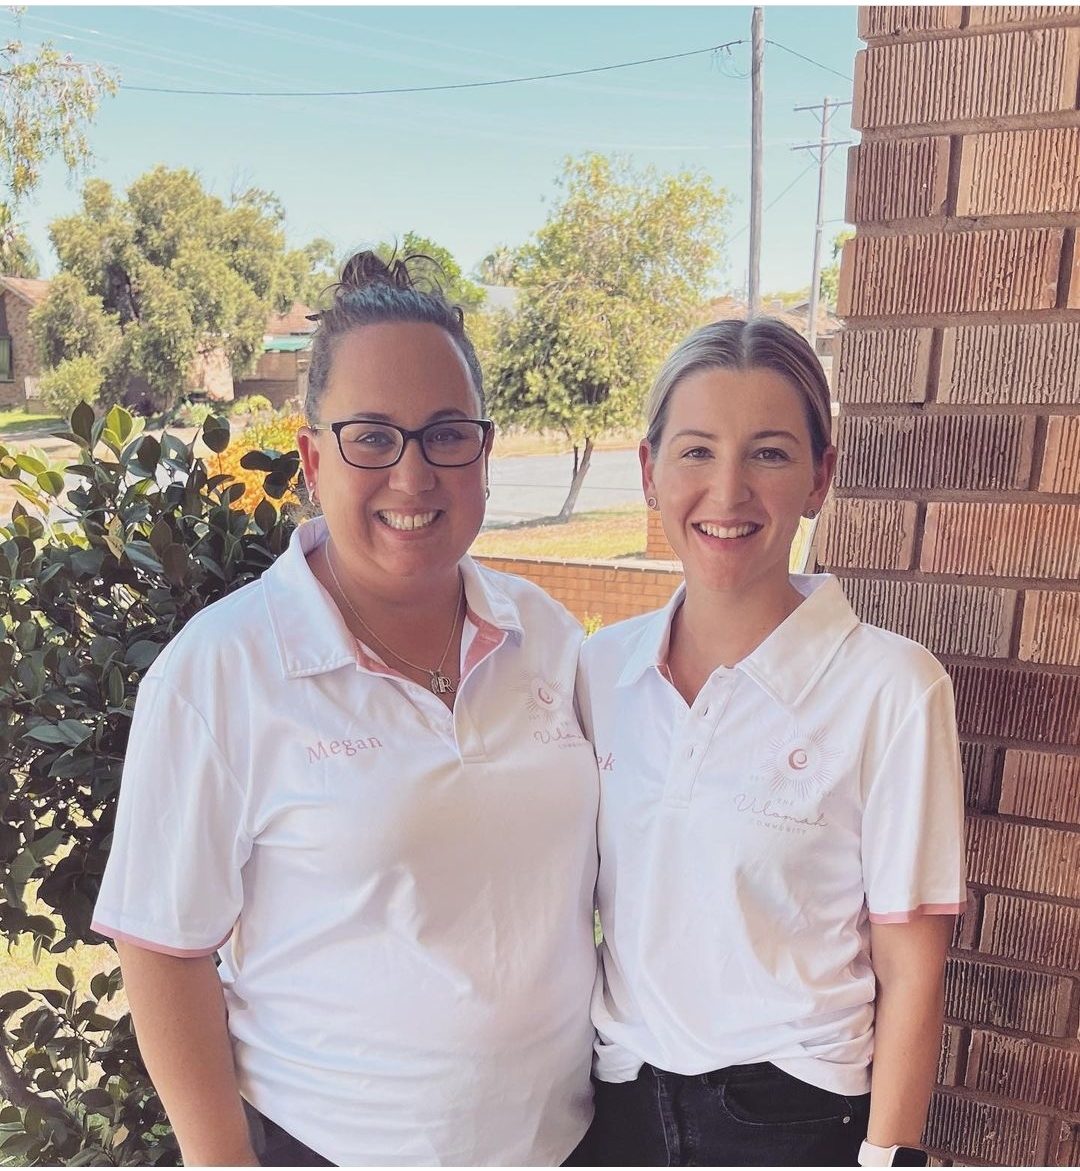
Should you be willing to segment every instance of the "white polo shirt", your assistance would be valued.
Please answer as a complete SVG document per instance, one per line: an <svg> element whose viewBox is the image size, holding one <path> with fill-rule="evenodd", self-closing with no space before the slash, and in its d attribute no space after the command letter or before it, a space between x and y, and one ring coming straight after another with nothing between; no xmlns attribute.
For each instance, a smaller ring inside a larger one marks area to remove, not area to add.
<svg viewBox="0 0 1080 1171"><path fill-rule="evenodd" d="M96 910L95 930L169 955L200 956L217 950L243 1096L301 1141L341 1165L539 1165L560 1163L580 1140L591 1118L589 1001L596 975L593 921L598 787L595 757L575 716L573 689L581 635L577 623L542 591L524 580L462 561L469 610L455 710L358 648L304 558L327 534L322 520L299 527L286 553L257 581L199 613L157 659L141 687L133 722L112 848Z"/></svg>
<svg viewBox="0 0 1080 1171"><path fill-rule="evenodd" d="M962 784L951 684L940 664L918 644L859 622L832 575L791 577L806 601L736 668L715 670L690 708L659 669L666 659L672 615L684 598L682 586L666 609L605 628L586 641L580 687L584 727L594 740L601 771L599 910L603 929L603 985L594 997L593 1019L598 1031L596 1076L614 1082L634 1079L642 1063L689 1076L734 1064L770 1061L803 1081L846 1095L868 1091L875 987L869 952L869 922L902 922L924 913L957 913L964 905Z"/></svg>

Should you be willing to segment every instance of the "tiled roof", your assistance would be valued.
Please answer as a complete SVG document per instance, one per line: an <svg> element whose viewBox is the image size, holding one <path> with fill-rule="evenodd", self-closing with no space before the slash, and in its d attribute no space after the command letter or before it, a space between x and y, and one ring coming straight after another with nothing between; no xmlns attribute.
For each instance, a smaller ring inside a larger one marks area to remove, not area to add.
<svg viewBox="0 0 1080 1171"><path fill-rule="evenodd" d="M286 314L273 314L268 320L265 331L266 335L275 337L315 333L317 322L307 320L307 316L311 314L314 310L299 302L295 302Z"/></svg>
<svg viewBox="0 0 1080 1171"><path fill-rule="evenodd" d="M36 306L47 296L50 285L50 281L41 279L0 276L0 286L8 288L30 304Z"/></svg>

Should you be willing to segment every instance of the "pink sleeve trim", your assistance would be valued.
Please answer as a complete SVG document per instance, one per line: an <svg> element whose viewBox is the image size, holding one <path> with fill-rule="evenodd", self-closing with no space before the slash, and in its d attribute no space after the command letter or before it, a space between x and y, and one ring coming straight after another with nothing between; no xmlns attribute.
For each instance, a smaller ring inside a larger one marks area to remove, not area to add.
<svg viewBox="0 0 1080 1171"><path fill-rule="evenodd" d="M210 948L188 949L176 948L121 932L95 920L91 925L91 929L101 935L142 948L149 951L179 958L199 958L213 954L231 937L231 931L217 944Z"/></svg>
<svg viewBox="0 0 1080 1171"><path fill-rule="evenodd" d="M966 903L926 903L907 911L881 914L870 912L869 918L872 923L882 924L901 923L911 922L925 915L950 915L963 913Z"/></svg>

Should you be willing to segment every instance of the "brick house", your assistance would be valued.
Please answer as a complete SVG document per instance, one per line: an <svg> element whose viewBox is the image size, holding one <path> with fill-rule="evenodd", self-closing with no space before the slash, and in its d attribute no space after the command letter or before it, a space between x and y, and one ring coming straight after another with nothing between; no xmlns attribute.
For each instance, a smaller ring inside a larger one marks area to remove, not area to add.
<svg viewBox="0 0 1080 1171"><path fill-rule="evenodd" d="M302 402L306 394L312 337L318 324L308 319L313 310L296 301L286 314L274 314L268 319L264 341L264 351L253 374L235 382L235 396L262 395L278 409L291 399Z"/></svg>
<svg viewBox="0 0 1080 1171"><path fill-rule="evenodd" d="M0 408L23 407L33 395L35 378L40 374L40 365L29 327L29 313L48 295L49 281L29 278L0 276Z"/></svg>

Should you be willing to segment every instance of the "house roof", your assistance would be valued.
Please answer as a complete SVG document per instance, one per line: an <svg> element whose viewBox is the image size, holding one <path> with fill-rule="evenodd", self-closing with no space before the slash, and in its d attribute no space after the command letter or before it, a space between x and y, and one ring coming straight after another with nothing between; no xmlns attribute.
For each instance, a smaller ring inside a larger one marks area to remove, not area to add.
<svg viewBox="0 0 1080 1171"><path fill-rule="evenodd" d="M286 337L294 335L311 335L317 328L317 322L306 319L313 313L312 309L299 302L295 302L285 314L272 314L268 320L265 332L268 337Z"/></svg>
<svg viewBox="0 0 1080 1171"><path fill-rule="evenodd" d="M36 306L47 297L50 285L50 281L33 278L25 278L10 276L0 276L0 287L8 289L32 306Z"/></svg>
<svg viewBox="0 0 1080 1171"><path fill-rule="evenodd" d="M297 352L309 348L312 344L312 338L308 336L267 336L264 341L264 352Z"/></svg>
<svg viewBox="0 0 1080 1171"><path fill-rule="evenodd" d="M809 304L805 300L784 309L779 301L769 300L762 303L761 314L781 321L805 335L807 330ZM748 314L747 302L731 297L721 297L710 302L705 308L702 319L703 323L724 320L730 318L746 318ZM817 317L817 332L819 337L834 334L840 327L840 321L819 302Z"/></svg>

